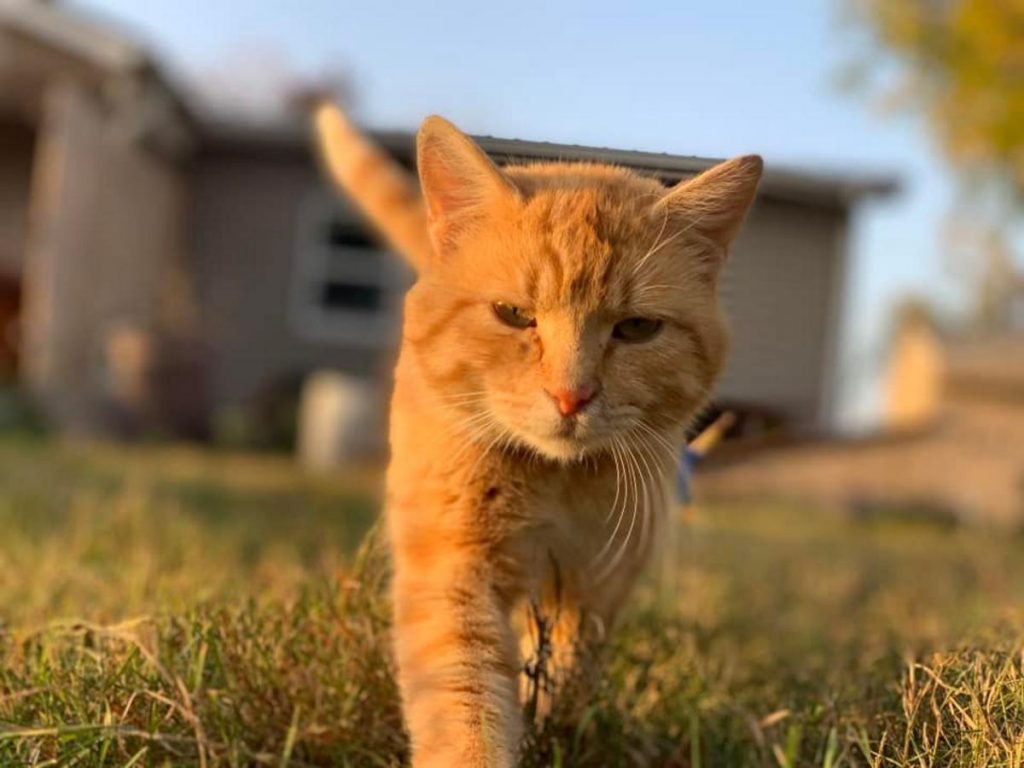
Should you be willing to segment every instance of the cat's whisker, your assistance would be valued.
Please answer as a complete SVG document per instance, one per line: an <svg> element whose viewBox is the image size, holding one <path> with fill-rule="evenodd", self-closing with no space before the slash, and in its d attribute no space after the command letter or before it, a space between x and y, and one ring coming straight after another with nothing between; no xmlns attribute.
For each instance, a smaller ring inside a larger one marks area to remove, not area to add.
<svg viewBox="0 0 1024 768"><path fill-rule="evenodd" d="M649 503L649 490L645 481L645 477L636 453L634 452L631 457L635 468L637 483L637 490L634 502L634 513L631 525L619 553L612 563L613 570L628 548L632 541L638 513L642 518L647 516Z"/></svg>
<svg viewBox="0 0 1024 768"><path fill-rule="evenodd" d="M457 422L457 425L466 425L482 419L494 418L490 410L482 409L463 416L463 419Z"/></svg>
<svg viewBox="0 0 1024 768"><path fill-rule="evenodd" d="M473 443L482 435L476 434L481 431L486 432L491 425L496 421L493 415L487 411L483 411L464 418L453 425L454 429L464 435Z"/></svg>
<svg viewBox="0 0 1024 768"><path fill-rule="evenodd" d="M634 267L632 271L632 275L635 279L640 275L647 262L664 248L678 239L684 234L686 230L676 232L665 238L654 247L649 250Z"/></svg>
<svg viewBox="0 0 1024 768"><path fill-rule="evenodd" d="M681 451L669 448L657 442L652 442L644 446L651 451L652 461L653 459L660 470L664 472L666 468L673 468L679 463Z"/></svg>
<svg viewBox="0 0 1024 768"><path fill-rule="evenodd" d="M633 500L630 524L621 543L617 548L615 554L602 570L599 580L606 578L614 572L620 560L628 549L637 520L637 515L641 512L640 497L643 492L644 515L646 513L646 506L648 502L647 491L638 462L634 454L627 451L623 454L627 457L633 495Z"/></svg>
<svg viewBox="0 0 1024 768"><path fill-rule="evenodd" d="M616 457L615 461L616 471L616 491L615 502L612 509L613 513L617 511L616 524L601 549L593 558L592 565L599 565L601 560L612 548L624 518L626 495L628 491L628 480L625 474L626 465L622 446L617 436L613 441L612 447ZM622 474L622 488L621 505L619 492L620 482L620 474ZM606 521L606 523L610 520L611 513Z"/></svg>
<svg viewBox="0 0 1024 768"><path fill-rule="evenodd" d="M637 446L642 452L641 457L648 474L648 478L651 485L650 491L652 495L658 489L659 481L663 479L663 474L660 470L656 456L653 452L654 446L645 441L638 439ZM638 547L641 552L646 552L653 522L653 516L655 512L649 508L642 522ZM647 458L651 458L651 464L647 463Z"/></svg>
<svg viewBox="0 0 1024 768"><path fill-rule="evenodd" d="M667 456L673 463L677 462L682 446L674 446L665 436L660 433L644 420L639 419L636 426L642 430L653 439L657 441L658 445L664 450Z"/></svg>
<svg viewBox="0 0 1024 768"><path fill-rule="evenodd" d="M608 513L605 518L605 525L609 522L617 507L620 493L620 463L617 450L617 446L614 441L610 447L615 469L615 479L616 483L613 501Z"/></svg>
<svg viewBox="0 0 1024 768"><path fill-rule="evenodd" d="M631 270L631 276L635 278L646 261L650 256L653 251L657 248L659 243L664 235L669 219L669 211L665 209L661 226L654 240L652 245L647 252Z"/></svg>
<svg viewBox="0 0 1024 768"><path fill-rule="evenodd" d="M487 394L476 394L474 395L468 395L456 398L444 399L440 401L444 405L459 405L467 403L473 403L485 401L489 398Z"/></svg>
<svg viewBox="0 0 1024 768"><path fill-rule="evenodd" d="M461 463L477 444L476 440L468 441L459 449L454 457L455 460ZM479 440L478 436L477 440Z"/></svg>
<svg viewBox="0 0 1024 768"><path fill-rule="evenodd" d="M636 478L628 448L624 441L620 439L619 443L623 465L624 491L620 512L616 527L598 558L599 562L598 581L604 580L611 570L608 563L615 557L609 558L605 556L618 551L618 533L625 516L627 506L632 498L632 505L633 515L635 515L637 494Z"/></svg>
<svg viewBox="0 0 1024 768"><path fill-rule="evenodd" d="M485 389L478 389L474 390L470 390L446 393L438 393L437 396L440 399L449 399L486 394L489 392Z"/></svg>
<svg viewBox="0 0 1024 768"><path fill-rule="evenodd" d="M703 215L697 217L682 229L677 231L672 235L659 242L656 241L656 246L651 248L639 262L634 267L632 271L632 276L636 278L648 260L663 248L680 237L686 234L700 223L704 217ZM662 231L665 229L663 225Z"/></svg>
<svg viewBox="0 0 1024 768"><path fill-rule="evenodd" d="M644 284L636 289L636 293L642 293L646 291L665 290L677 290L681 287L677 284Z"/></svg>
<svg viewBox="0 0 1024 768"><path fill-rule="evenodd" d="M497 433L494 437L480 453L477 457L470 471L467 476L471 478L475 477L478 469L480 466L495 448L500 447L501 441L511 434L508 429L500 425L495 418L494 425L499 427Z"/></svg>
<svg viewBox="0 0 1024 768"><path fill-rule="evenodd" d="M459 452L470 450L475 446L479 446L481 440L491 434L495 425L492 419L486 419L470 427L465 433L466 439L466 444Z"/></svg>
<svg viewBox="0 0 1024 768"><path fill-rule="evenodd" d="M453 463L459 463L472 450L479 447L481 441L491 433L495 426L499 426L495 417L487 410L466 420L463 424L463 432L465 440L463 444L452 458Z"/></svg>
<svg viewBox="0 0 1024 768"><path fill-rule="evenodd" d="M460 431L476 422L487 418L491 416L490 411L486 409L480 409L468 410L464 408L445 408L445 413L446 423L450 425L455 429Z"/></svg>
<svg viewBox="0 0 1024 768"><path fill-rule="evenodd" d="M504 427L500 427L499 432L501 438L499 443L498 448L503 449L508 449L515 448L517 444L516 441L515 436L512 431Z"/></svg>
<svg viewBox="0 0 1024 768"><path fill-rule="evenodd" d="M446 414L463 415L472 414L490 410L489 404L487 398L480 398L463 400L458 402L442 403L437 403L434 407L439 411Z"/></svg>
<svg viewBox="0 0 1024 768"><path fill-rule="evenodd" d="M468 405L485 402L489 399L489 394L485 392L483 393L468 393L455 396L442 397L438 398L439 402L442 407L447 407Z"/></svg>
<svg viewBox="0 0 1024 768"><path fill-rule="evenodd" d="M599 552L593 557L593 564L597 564L612 547L624 519L626 496L628 489L624 460L620 452L620 448L616 446L615 450L616 474L616 490L615 501L605 521L606 527L614 514L615 524Z"/></svg>
<svg viewBox="0 0 1024 768"><path fill-rule="evenodd" d="M638 452L629 454L631 465L630 470L634 480L634 488L638 477L642 484L643 502L639 538L637 545L641 552L646 550L653 527L655 513L666 503L664 482L665 470L660 466L654 450L657 447L664 448L669 467L674 466L674 452L668 452L669 442L648 424L642 423L644 431L659 439L663 446L657 446L643 439L638 435L629 434L629 445ZM600 579L604 579L613 572L627 551L632 538L632 524L624 540L612 558L601 571ZM640 426L641 419L634 423L634 427ZM637 495L642 491L638 488ZM635 496L634 504L638 503Z"/></svg>

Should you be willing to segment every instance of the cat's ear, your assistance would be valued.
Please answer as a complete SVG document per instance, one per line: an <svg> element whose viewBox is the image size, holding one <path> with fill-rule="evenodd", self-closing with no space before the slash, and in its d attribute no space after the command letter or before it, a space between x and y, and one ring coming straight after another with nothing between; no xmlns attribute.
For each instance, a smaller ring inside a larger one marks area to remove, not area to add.
<svg viewBox="0 0 1024 768"><path fill-rule="evenodd" d="M438 252L445 250L459 234L480 221L488 207L520 196L518 190L475 143L448 121L438 116L430 116L423 122L417 137L417 162L420 181L426 203L431 237Z"/></svg>
<svg viewBox="0 0 1024 768"><path fill-rule="evenodd" d="M680 222L680 226L688 227L708 237L724 248L730 243L737 233L754 199L763 168L762 158L757 155L747 155L718 164L691 179L685 180L672 187L657 204L658 208L666 211Z"/></svg>

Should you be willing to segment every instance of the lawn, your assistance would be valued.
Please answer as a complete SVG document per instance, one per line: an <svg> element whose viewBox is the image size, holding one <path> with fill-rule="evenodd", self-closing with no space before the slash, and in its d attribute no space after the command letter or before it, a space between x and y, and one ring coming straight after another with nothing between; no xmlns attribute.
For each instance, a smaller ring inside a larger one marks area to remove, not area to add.
<svg viewBox="0 0 1024 768"><path fill-rule="evenodd" d="M331 477L306 477L283 459L216 454L188 448L67 446L14 438L0 441L0 766L324 766L401 765L406 751L387 650L386 558L373 533L379 501L379 472L354 470ZM530 730L524 763L530 766L1024 766L1024 539L901 518L860 520L767 500L761 505L698 507L683 525L672 571L650 577L602 658L604 675L586 699L569 690L558 702L552 719Z"/></svg>

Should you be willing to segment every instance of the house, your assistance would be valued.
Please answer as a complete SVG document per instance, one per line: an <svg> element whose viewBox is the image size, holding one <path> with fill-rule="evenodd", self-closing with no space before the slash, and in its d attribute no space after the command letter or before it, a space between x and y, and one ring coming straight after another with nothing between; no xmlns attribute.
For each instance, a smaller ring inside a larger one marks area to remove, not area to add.
<svg viewBox="0 0 1024 768"><path fill-rule="evenodd" d="M128 37L52 3L6 0L0 7L0 320L8 329L0 357L55 424L67 429L136 431L150 428L202 436L222 417L291 390L312 371L330 369L384 386L396 346L400 297L410 276L375 243L356 214L329 189L314 157L305 120L273 125L218 121L196 112L146 51ZM847 232L852 210L865 196L892 193L893 182L767 169L757 203L734 250L723 285L735 333L734 351L717 399L752 418L797 432L826 432L834 423L839 337L847 269ZM643 170L670 184L713 164L706 159L482 137L478 141L498 162L548 158L599 160ZM412 166L413 136L406 133L380 133L375 136L400 162Z"/></svg>

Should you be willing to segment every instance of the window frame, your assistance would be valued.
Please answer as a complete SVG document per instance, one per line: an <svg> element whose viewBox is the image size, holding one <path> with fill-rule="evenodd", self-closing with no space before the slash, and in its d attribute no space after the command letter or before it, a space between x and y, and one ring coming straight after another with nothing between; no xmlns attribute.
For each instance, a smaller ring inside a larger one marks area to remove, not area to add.
<svg viewBox="0 0 1024 768"><path fill-rule="evenodd" d="M319 343L342 344L371 348L397 342L400 331L399 322L401 298L411 280L399 259L382 245L374 245L374 238L368 226L352 207L328 191L319 190L301 203L299 210L294 250L289 318L294 332L301 338ZM380 293L380 307L374 310L330 308L319 297L330 282L376 287ZM337 224L366 232L367 247L352 246L352 250L363 250L368 258L347 260L339 254L345 248L332 245L328 236L332 226Z"/></svg>

